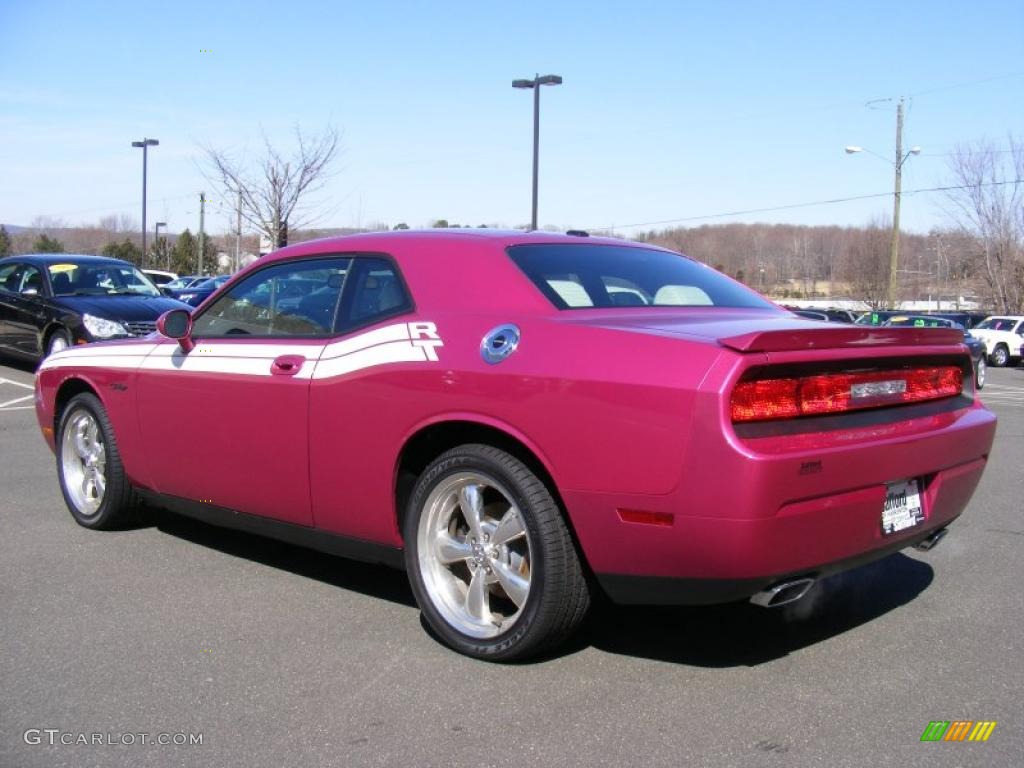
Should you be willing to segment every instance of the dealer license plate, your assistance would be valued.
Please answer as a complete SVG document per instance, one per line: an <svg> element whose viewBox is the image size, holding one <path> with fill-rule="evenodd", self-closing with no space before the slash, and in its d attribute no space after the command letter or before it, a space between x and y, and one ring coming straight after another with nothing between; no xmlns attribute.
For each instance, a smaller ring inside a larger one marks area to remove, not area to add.
<svg viewBox="0 0 1024 768"><path fill-rule="evenodd" d="M918 481L914 479L891 483L886 485L886 495L881 518L882 534L890 535L917 525L924 521L924 517Z"/></svg>

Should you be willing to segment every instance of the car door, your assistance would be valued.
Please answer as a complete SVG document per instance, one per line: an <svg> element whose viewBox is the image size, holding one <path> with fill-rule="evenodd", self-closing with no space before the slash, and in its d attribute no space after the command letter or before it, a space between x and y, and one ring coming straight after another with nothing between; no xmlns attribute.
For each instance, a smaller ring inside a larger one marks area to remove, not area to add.
<svg viewBox="0 0 1024 768"><path fill-rule="evenodd" d="M311 524L308 464L308 397L313 369L333 331L333 323L349 260L331 257L273 263L238 282L194 318L193 335L195 347L185 354L176 342L163 343L147 357L137 383L140 425L151 483L159 493L303 525ZM319 282L320 288L313 301L304 303L288 298L288 286L298 280Z"/></svg>
<svg viewBox="0 0 1024 768"><path fill-rule="evenodd" d="M12 290L5 292L3 299L5 304L6 324L4 344L12 351L22 356L35 357L41 353L39 340L47 318L45 298L48 291L42 271L39 267L29 264L22 264L20 272L16 274Z"/></svg>

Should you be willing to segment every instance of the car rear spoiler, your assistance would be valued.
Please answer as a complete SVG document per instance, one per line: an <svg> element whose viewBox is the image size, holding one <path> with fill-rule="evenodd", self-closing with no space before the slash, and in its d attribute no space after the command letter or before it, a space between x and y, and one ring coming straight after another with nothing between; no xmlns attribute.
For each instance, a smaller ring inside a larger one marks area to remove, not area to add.
<svg viewBox="0 0 1024 768"><path fill-rule="evenodd" d="M760 331L719 339L719 344L743 353L789 351L819 349L857 348L885 346L954 345L963 343L964 333L957 329L947 328L880 327L874 326L853 327L848 326L832 328L777 330Z"/></svg>

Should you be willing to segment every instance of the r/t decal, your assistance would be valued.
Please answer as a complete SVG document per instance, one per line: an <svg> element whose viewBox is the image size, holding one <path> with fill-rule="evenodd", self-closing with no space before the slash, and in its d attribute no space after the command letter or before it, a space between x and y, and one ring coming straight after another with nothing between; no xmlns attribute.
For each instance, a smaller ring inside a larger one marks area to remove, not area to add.
<svg viewBox="0 0 1024 768"><path fill-rule="evenodd" d="M413 346L422 348L428 361L438 361L438 356L436 350L437 347L443 346L443 342L437 332L436 325L431 322L415 322L407 324L411 341Z"/></svg>

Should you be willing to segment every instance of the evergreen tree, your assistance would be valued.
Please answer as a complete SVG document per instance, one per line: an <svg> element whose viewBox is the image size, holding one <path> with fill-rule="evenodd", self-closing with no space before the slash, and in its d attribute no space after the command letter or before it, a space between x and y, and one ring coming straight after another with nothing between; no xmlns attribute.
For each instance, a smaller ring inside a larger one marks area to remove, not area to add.
<svg viewBox="0 0 1024 768"><path fill-rule="evenodd" d="M12 251L10 237L5 227L0 224L0 258L11 255Z"/></svg>
<svg viewBox="0 0 1024 768"><path fill-rule="evenodd" d="M140 248L133 242L127 238L121 243L108 243L101 251L102 255L127 261L140 266L142 262L142 253Z"/></svg>
<svg viewBox="0 0 1024 768"><path fill-rule="evenodd" d="M65 247L63 243L55 238L51 238L44 234L40 234L33 244L32 252L37 253L65 253Z"/></svg>
<svg viewBox="0 0 1024 768"><path fill-rule="evenodd" d="M171 270L181 275L190 275L199 274L198 252L199 253L198 239L187 228L178 236L174 246L171 250ZM217 273L216 249L211 238L207 236L204 243L203 273L212 275Z"/></svg>

